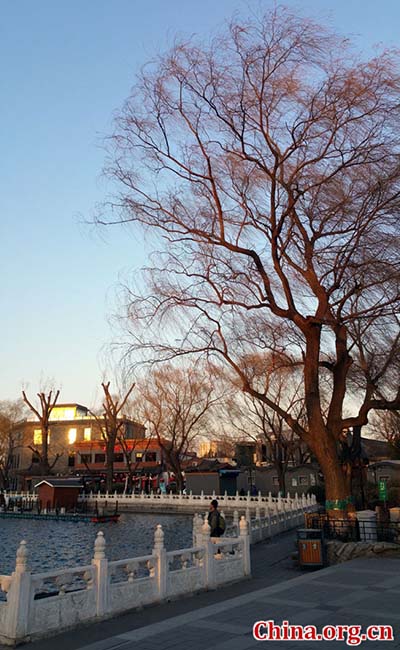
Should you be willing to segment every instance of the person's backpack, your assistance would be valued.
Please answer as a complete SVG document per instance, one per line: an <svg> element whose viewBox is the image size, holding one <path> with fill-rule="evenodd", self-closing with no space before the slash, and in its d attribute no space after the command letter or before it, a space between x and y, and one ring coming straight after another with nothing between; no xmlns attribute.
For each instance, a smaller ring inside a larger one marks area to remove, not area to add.
<svg viewBox="0 0 400 650"><path fill-rule="evenodd" d="M226 523L224 518L219 512L218 519L218 527L219 535L223 535L225 531L226 527Z"/></svg>

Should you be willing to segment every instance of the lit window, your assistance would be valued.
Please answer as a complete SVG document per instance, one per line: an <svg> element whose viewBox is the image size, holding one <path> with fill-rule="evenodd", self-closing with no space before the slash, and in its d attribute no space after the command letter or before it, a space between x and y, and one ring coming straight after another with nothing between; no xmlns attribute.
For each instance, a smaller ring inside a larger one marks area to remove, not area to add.
<svg viewBox="0 0 400 650"><path fill-rule="evenodd" d="M136 461L141 461L143 458L143 452L137 452L136 455Z"/></svg>
<svg viewBox="0 0 400 650"><path fill-rule="evenodd" d="M64 419L67 420L71 420L75 418L75 409L73 408L66 408L64 411Z"/></svg>
<svg viewBox="0 0 400 650"><path fill-rule="evenodd" d="M37 429L35 430L34 431L34 436L33 441L35 445L39 445L42 444L42 431L41 429Z"/></svg>
<svg viewBox="0 0 400 650"><path fill-rule="evenodd" d="M90 441L91 439L91 427L88 427L84 428L84 441Z"/></svg>
<svg viewBox="0 0 400 650"><path fill-rule="evenodd" d="M75 443L77 434L77 429L75 428L70 428L68 434L68 440L69 444L71 444Z"/></svg>
<svg viewBox="0 0 400 650"><path fill-rule="evenodd" d="M292 487L296 487L298 485L297 480L298 479L294 477L293 479L292 477L291 483Z"/></svg>

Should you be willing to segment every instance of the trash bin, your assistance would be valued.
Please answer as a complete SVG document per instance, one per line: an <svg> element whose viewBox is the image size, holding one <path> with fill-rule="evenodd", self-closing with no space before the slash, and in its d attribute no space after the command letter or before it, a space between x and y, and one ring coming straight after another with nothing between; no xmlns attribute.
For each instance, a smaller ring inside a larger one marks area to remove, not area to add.
<svg viewBox="0 0 400 650"><path fill-rule="evenodd" d="M325 549L324 538L322 529L298 529L297 534L297 542L299 563L301 567L322 567L325 563Z"/></svg>
<svg viewBox="0 0 400 650"><path fill-rule="evenodd" d="M375 511L369 510L362 511L358 511L356 514L358 522L360 534L360 541L369 542L376 542L378 538L377 535L377 528L376 515Z"/></svg>

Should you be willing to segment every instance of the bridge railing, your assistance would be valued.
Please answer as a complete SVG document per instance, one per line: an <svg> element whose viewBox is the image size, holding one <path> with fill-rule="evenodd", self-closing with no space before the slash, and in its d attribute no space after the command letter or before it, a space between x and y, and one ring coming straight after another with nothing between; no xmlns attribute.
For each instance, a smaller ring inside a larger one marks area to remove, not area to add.
<svg viewBox="0 0 400 650"><path fill-rule="evenodd" d="M52 570L44 573L30 573L28 566L27 542L22 541L17 551L15 571L9 576L0 575L0 595L4 597L0 605L0 643L11 645L53 634L82 623L116 615L139 606L160 602L168 598L215 587L250 576L250 543L249 528L246 520L243 516L239 522L239 536L230 539L218 540L210 538L210 528L206 517L197 533L194 547L167 552L164 545L164 534L160 524L155 529L153 551L147 556L111 561L106 558L106 542L102 532L98 533L95 541L93 558L90 565Z"/></svg>

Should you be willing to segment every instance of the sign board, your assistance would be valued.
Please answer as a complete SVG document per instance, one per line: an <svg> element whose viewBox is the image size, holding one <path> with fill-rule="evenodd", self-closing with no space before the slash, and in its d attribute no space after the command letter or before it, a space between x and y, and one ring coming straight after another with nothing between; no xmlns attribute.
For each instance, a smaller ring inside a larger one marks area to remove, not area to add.
<svg viewBox="0 0 400 650"><path fill-rule="evenodd" d="M383 501L387 501L387 484L386 480L382 479L380 479L378 485L379 499Z"/></svg>

